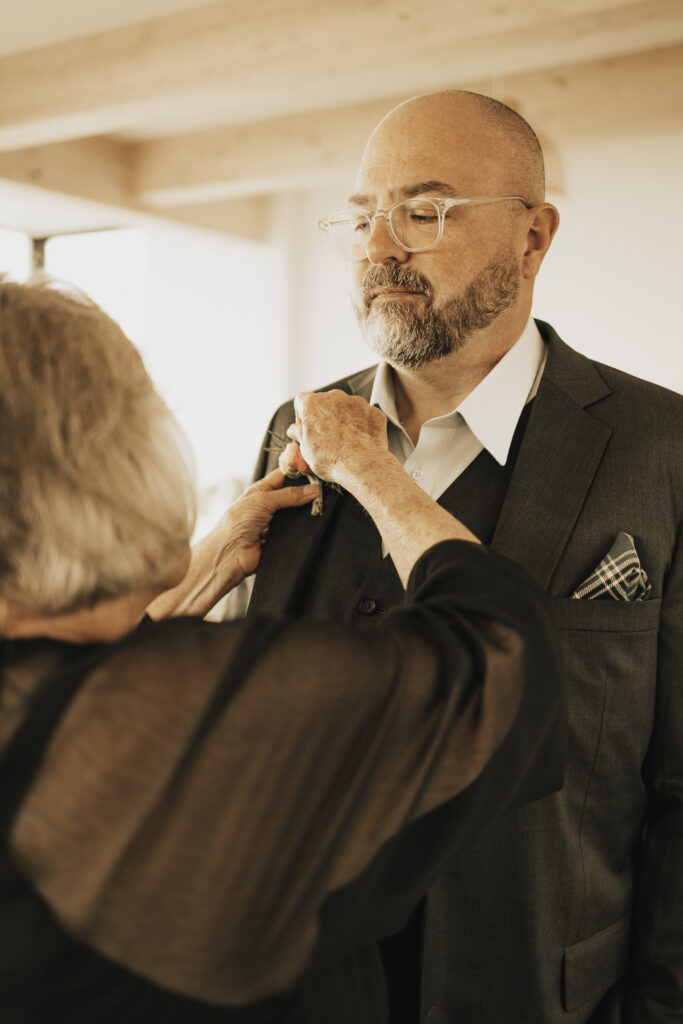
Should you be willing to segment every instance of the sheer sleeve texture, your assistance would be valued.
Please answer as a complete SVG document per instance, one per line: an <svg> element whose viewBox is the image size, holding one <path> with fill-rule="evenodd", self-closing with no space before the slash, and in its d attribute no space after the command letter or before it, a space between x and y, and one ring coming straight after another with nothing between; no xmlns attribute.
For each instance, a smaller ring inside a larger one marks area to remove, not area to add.
<svg viewBox="0 0 683 1024"><path fill-rule="evenodd" d="M60 724L13 830L12 848L18 864L71 933L115 960L176 991L218 1003L242 1005L291 989L323 945L327 954L376 939L392 921L392 901L401 899L400 887L420 895L445 859L512 803L544 795L561 784L564 718L561 671L544 597L517 566L481 547L449 541L428 551L413 571L404 607L388 614L382 626L372 631L260 620L215 624L182 619L149 626L111 648L111 655L87 679ZM390 889L375 867L388 852L400 885ZM346 907L339 894L363 877L363 899ZM235 682L235 664L247 658L246 676ZM422 826L429 829L428 849L419 841ZM434 828L436 809L445 823Z"/></svg>

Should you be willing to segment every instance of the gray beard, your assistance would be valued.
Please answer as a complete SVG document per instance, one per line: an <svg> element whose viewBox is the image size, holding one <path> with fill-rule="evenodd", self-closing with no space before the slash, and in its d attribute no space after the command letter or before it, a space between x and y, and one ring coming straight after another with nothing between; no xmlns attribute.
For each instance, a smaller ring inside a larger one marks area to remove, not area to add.
<svg viewBox="0 0 683 1024"><path fill-rule="evenodd" d="M462 294L446 301L438 308L434 307L431 287L425 278L411 268L392 264L373 267L367 272L361 286L361 302L354 302L354 311L365 340L380 357L395 367L419 368L463 348L475 332L485 329L503 313L514 305L519 289L520 271L512 253L508 250L500 254L471 281ZM425 294L422 311L416 307L420 300L409 299L372 303L372 289L389 286L405 287Z"/></svg>

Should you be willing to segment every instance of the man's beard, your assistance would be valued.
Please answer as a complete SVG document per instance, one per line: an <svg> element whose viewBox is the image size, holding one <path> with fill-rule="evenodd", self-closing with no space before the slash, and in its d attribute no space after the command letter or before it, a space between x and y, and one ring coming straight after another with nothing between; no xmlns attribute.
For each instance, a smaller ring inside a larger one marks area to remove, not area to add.
<svg viewBox="0 0 683 1024"><path fill-rule="evenodd" d="M504 312L514 305L519 289L520 271L512 252L507 250L498 254L467 286L462 294L449 299L437 308L433 304L433 290L424 276L411 268L396 264L373 266L367 272L361 284L361 301L354 304L354 310L365 340L379 355L394 367L419 368L463 348L474 333L486 328ZM387 287L399 287L424 294L424 300L409 297L372 301L373 290Z"/></svg>

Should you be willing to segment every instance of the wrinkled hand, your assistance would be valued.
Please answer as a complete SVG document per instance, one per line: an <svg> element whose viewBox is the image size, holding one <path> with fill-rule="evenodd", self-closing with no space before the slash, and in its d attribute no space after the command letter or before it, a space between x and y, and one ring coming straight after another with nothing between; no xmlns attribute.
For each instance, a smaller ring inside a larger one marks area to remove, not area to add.
<svg viewBox="0 0 683 1024"><path fill-rule="evenodd" d="M284 474L277 468L261 480L247 488L237 501L227 510L217 526L228 537L224 556L232 559L244 578L256 571L269 526L275 512L281 509L310 503L321 492L318 486L289 487L283 488Z"/></svg>
<svg viewBox="0 0 683 1024"><path fill-rule="evenodd" d="M319 486L291 487L283 488L284 476L279 470L275 470L249 488L227 511L209 534L193 546L185 575L176 586L159 594L148 606L147 613L155 620L180 615L205 616L227 592L256 570L271 519L278 509L303 505L313 500L320 492Z"/></svg>
<svg viewBox="0 0 683 1024"><path fill-rule="evenodd" d="M383 413L358 396L350 396L339 390L317 393L301 392L295 399L296 422L287 432L299 442L303 456L316 475L325 480L342 484L354 466L363 466L378 455L386 454L388 448L386 419Z"/></svg>

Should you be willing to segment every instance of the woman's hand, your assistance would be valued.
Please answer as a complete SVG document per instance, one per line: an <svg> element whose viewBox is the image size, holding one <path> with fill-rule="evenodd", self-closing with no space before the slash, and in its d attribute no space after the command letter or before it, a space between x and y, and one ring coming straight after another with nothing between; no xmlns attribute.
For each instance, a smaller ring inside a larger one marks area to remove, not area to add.
<svg viewBox="0 0 683 1024"><path fill-rule="evenodd" d="M189 567L185 576L177 586L160 594L146 609L152 619L184 615L203 617L231 589L256 570L271 520L277 510L309 503L321 492L317 485L283 488L284 475L278 468L245 490L241 497L227 510L212 531L192 548Z"/></svg>
<svg viewBox="0 0 683 1024"><path fill-rule="evenodd" d="M345 485L350 475L378 459L386 459L388 451L386 418L382 412L358 396L351 396L339 390L316 393L299 393L295 400L296 421L287 432L299 442L302 455L315 474L325 480Z"/></svg>
<svg viewBox="0 0 683 1024"><path fill-rule="evenodd" d="M299 441L303 457L319 477L339 484L352 494L371 516L388 549L400 578L405 587L414 563L432 544L452 539L478 543L476 536L425 493L388 451L386 420L383 414L360 397L333 390L328 392L299 394L294 402L298 421L287 431Z"/></svg>
<svg viewBox="0 0 683 1024"><path fill-rule="evenodd" d="M282 488L285 477L280 469L276 469L259 481L248 487L240 497L224 514L216 528L225 531L226 543L225 557L231 558L241 579L254 573L259 563L261 551L272 517L278 509L308 504L320 493L320 487L316 485Z"/></svg>

